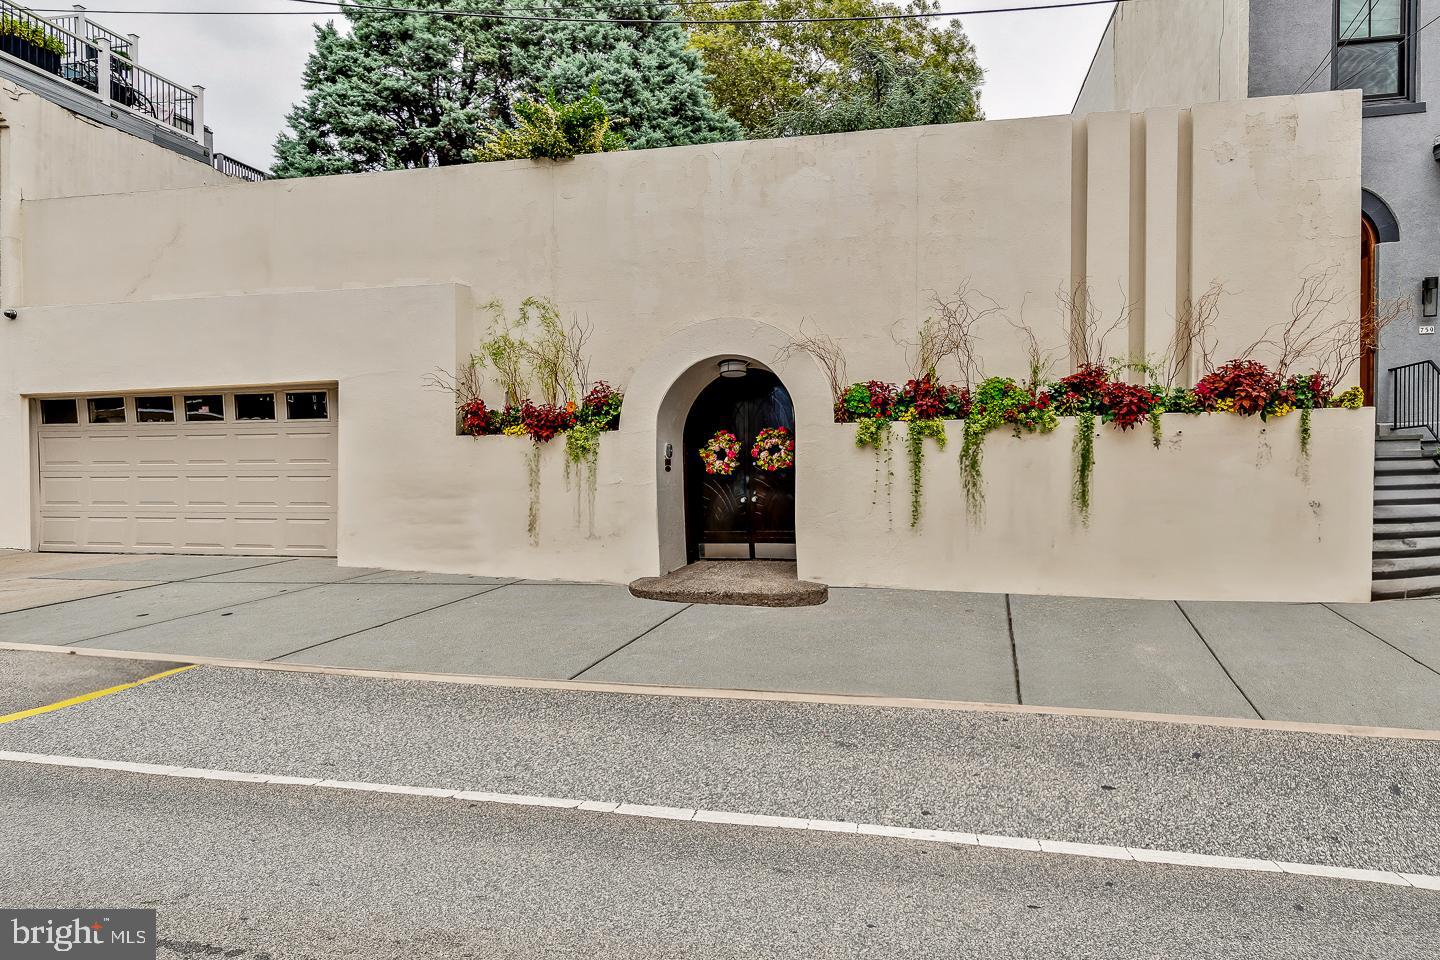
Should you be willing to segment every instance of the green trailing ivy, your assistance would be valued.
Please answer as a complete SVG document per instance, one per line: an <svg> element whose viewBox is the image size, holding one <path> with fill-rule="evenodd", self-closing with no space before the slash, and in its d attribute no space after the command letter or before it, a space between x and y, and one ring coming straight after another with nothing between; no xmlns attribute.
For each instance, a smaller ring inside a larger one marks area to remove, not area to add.
<svg viewBox="0 0 1440 960"><path fill-rule="evenodd" d="M1311 434L1311 417L1312 411L1309 407L1301 409L1299 431L1301 459L1308 462L1310 454Z"/></svg>
<svg viewBox="0 0 1440 960"><path fill-rule="evenodd" d="M885 491L888 511L892 499L893 469L892 421L876 418L863 418L857 421L856 446L860 448L872 448L875 453L875 473L872 491L872 505L879 504L882 469L885 477Z"/></svg>
<svg viewBox="0 0 1440 960"><path fill-rule="evenodd" d="M977 387L971 399L969 415L966 419L960 457L960 468L968 515L972 521L979 521L983 514L985 500L982 471L984 438L988 432L1004 425L1012 426L1016 437L1024 433L1049 433L1058 425L1058 417L1047 391L1038 392L1021 386L1009 378L994 377L986 380Z"/></svg>
<svg viewBox="0 0 1440 960"><path fill-rule="evenodd" d="M582 501L588 506L589 532L594 535L595 502L597 493L599 441L603 428L600 422L579 423L565 434L565 481L568 490L573 478L577 483L576 520L580 520Z"/></svg>
<svg viewBox="0 0 1440 960"><path fill-rule="evenodd" d="M945 447L947 439L943 420L937 419L911 420L907 426L907 449L910 467L911 491L911 514L910 527L917 527L922 515L924 443L925 437L933 438L941 449Z"/></svg>
<svg viewBox="0 0 1440 960"><path fill-rule="evenodd" d="M977 520L983 515L984 505L984 495L982 471L984 438L988 430L978 417L973 416L964 423L962 444L959 459L962 478L962 485L966 501L968 516L973 520Z"/></svg>
<svg viewBox="0 0 1440 960"><path fill-rule="evenodd" d="M1163 432L1162 411L1159 406L1150 411L1149 416L1153 446L1157 449L1161 447L1163 439Z"/></svg>
<svg viewBox="0 0 1440 960"><path fill-rule="evenodd" d="M1082 524L1088 525L1090 516L1094 455L1095 413L1088 411L1082 411L1077 416L1076 432L1073 445L1074 479L1072 493L1073 503Z"/></svg>

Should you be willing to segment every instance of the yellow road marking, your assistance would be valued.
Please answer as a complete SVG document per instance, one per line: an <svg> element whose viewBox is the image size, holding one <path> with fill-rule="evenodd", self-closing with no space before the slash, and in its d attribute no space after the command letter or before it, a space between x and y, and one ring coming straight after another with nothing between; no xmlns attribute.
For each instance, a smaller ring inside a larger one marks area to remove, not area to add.
<svg viewBox="0 0 1440 960"><path fill-rule="evenodd" d="M0 716L0 725L34 716L55 711L129 689L195 668L199 664L191 664L165 671L130 682L95 691L43 706L20 711Z"/></svg>

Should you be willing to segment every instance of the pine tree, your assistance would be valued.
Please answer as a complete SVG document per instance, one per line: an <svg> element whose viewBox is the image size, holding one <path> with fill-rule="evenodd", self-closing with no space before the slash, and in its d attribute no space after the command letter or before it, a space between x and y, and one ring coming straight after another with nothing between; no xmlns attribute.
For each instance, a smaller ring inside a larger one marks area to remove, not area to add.
<svg viewBox="0 0 1440 960"><path fill-rule="evenodd" d="M316 27L316 44L304 71L305 98L292 109L276 146L278 176L302 176L465 163L491 126L515 127L517 98L578 100L594 89L631 149L740 139L742 129L712 102L698 54L688 47L688 35L674 19L673 8L649 1L618 4L611 0L568 0L562 16L600 22L576 23L559 20L559 5L522 10L504 0L407 0L406 6L526 14L544 19L523 20L449 16L360 9L386 0L355 0L343 12L350 25L344 32L331 23ZM625 19L658 21L650 24L616 23Z"/></svg>

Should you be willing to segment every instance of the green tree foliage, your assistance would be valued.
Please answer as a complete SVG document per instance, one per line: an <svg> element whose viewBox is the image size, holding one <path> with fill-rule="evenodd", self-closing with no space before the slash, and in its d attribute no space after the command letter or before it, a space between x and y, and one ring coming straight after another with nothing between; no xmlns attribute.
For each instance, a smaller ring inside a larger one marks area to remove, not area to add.
<svg viewBox="0 0 1440 960"><path fill-rule="evenodd" d="M511 129L492 125L475 158L483 162L527 158L570 159L577 155L627 149L624 138L612 129L612 121L603 104L593 91L576 101L561 103L551 93L541 100L518 99L514 106L519 119L517 125Z"/></svg>
<svg viewBox="0 0 1440 960"><path fill-rule="evenodd" d="M276 140L277 176L300 176L468 163L492 127L515 128L523 121L518 105L553 95L559 104L581 100L592 90L623 126L630 147L642 148L737 139L743 134L738 125L716 107L706 88L701 62L671 7L649 0L619 4L614 0L577 0L527 11L527 15L654 20L655 24L569 23L556 20L499 20L362 9L385 0L355 0L342 11L348 23L343 30L332 22L316 27L316 43L303 74L305 97L287 116L288 129ZM505 0L407 0L406 6L515 13L515 5Z"/></svg>
<svg viewBox="0 0 1440 960"><path fill-rule="evenodd" d="M926 68L907 58L898 58L867 43L853 52L852 59L861 75L863 85L860 89L820 96L803 101L794 108L781 111L765 132L772 137L834 133L953 122L974 119L978 111L972 87L963 79Z"/></svg>
<svg viewBox="0 0 1440 960"><path fill-rule="evenodd" d="M691 27L691 43L703 56L710 89L718 103L755 136L797 131L795 121L823 114L828 118L823 131L982 119L976 91L983 76L972 45L957 20L937 28L926 19L801 23L744 24L735 21L870 16L898 12L923 13L942 9L938 0L891 3L880 0L745 0L740 3L686 6L686 19L709 19L705 25ZM876 99L877 77L884 88L879 108L867 105ZM885 64L892 73L879 77Z"/></svg>

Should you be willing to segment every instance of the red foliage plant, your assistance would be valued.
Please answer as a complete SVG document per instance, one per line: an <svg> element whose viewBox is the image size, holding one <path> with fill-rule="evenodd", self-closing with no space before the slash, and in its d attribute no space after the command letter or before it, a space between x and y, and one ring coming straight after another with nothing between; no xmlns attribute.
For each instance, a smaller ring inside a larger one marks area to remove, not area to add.
<svg viewBox="0 0 1440 960"><path fill-rule="evenodd" d="M1229 400L1234 413L1245 415L1260 414L1279 387L1278 377L1262 363L1252 360L1232 360L1201 378L1194 390L1206 410L1214 410L1222 400Z"/></svg>
<svg viewBox="0 0 1440 960"><path fill-rule="evenodd" d="M492 418L483 400L477 398L462 405L460 409L461 427L464 433L474 436L481 436L492 432Z"/></svg>
<svg viewBox="0 0 1440 960"><path fill-rule="evenodd" d="M1127 429L1148 418L1159 399L1152 391L1144 387L1122 382L1108 382L1101 390L1099 398L1102 418L1117 425L1123 430Z"/></svg>
<svg viewBox="0 0 1440 960"><path fill-rule="evenodd" d="M912 404L915 419L929 420L939 418L944 412L946 389L927 376L919 380L911 379L905 385L900 395Z"/></svg>
<svg viewBox="0 0 1440 960"><path fill-rule="evenodd" d="M1077 403L1081 400L1098 400L1103 390L1110 382L1109 374L1104 366L1097 364L1083 364L1076 372L1059 380L1057 385L1061 394L1075 394Z"/></svg>
<svg viewBox="0 0 1440 960"><path fill-rule="evenodd" d="M522 408L522 422L527 432L535 443L544 443L554 438L560 431L568 429L575 425L575 415L573 409L559 407L548 404L535 404L527 399Z"/></svg>

